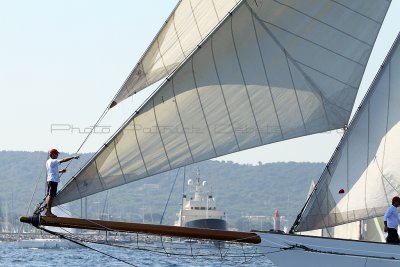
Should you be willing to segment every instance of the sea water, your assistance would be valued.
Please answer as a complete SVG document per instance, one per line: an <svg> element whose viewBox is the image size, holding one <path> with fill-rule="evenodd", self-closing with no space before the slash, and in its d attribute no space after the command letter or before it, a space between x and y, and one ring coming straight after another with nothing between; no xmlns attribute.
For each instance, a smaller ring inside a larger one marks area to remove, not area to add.
<svg viewBox="0 0 400 267"><path fill-rule="evenodd" d="M103 267L110 266L132 266L104 255L87 248L63 249L45 249L19 248L16 242L0 242L0 266L26 266L33 267L52 266L56 267L63 266L75 267L76 266L99 266ZM235 257L234 259L220 258L210 258L206 256L179 256L156 254L151 252L139 250L113 247L95 244L91 244L90 246L103 252L130 263L134 266L215 266L244 266L248 267L269 266L275 266L265 257Z"/></svg>

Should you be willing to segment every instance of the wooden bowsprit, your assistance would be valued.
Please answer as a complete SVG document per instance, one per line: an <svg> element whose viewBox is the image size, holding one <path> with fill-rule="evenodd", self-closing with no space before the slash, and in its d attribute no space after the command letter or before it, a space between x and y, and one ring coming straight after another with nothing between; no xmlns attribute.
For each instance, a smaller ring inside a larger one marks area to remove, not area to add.
<svg viewBox="0 0 400 267"><path fill-rule="evenodd" d="M36 227L46 226L94 230L113 231L117 231L149 234L176 237L213 240L222 241L238 242L242 243L257 244L261 243L261 237L255 233L207 229L194 228L175 226L157 225L110 221L82 219L78 218L57 217L41 216L23 216L19 218L21 222L31 224Z"/></svg>

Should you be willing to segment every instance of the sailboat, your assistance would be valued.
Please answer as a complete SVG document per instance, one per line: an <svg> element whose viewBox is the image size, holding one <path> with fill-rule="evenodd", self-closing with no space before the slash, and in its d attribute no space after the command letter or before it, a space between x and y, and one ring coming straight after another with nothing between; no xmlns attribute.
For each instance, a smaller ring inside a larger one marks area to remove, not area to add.
<svg viewBox="0 0 400 267"><path fill-rule="evenodd" d="M378 266L398 266L400 262L400 247L379 243L330 238L319 238L294 234L298 232L329 227L365 218L381 216L389 204L388 200L398 193L398 148L395 137L398 132L398 78L395 74L400 62L397 40L351 124L348 123L361 80L380 28L390 5L391 0L322 0L318 1L262 0L207 0L197 1L181 0L166 22L108 107L107 111L160 79L166 78L163 83L58 193L55 202L60 205L157 174L198 162L272 143L341 128L345 129L345 135L292 228L291 234L258 231L249 233L167 226L87 220L75 218L21 217L21 221L31 223L38 227L42 225L65 227L128 231L161 235L241 242L257 244L257 250L279 266L294 266L300 262L305 266Z"/></svg>

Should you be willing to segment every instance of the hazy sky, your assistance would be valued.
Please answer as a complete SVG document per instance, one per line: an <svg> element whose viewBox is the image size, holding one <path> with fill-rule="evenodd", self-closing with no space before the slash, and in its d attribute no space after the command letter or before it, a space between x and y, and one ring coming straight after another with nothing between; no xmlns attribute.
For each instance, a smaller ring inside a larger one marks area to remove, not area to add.
<svg viewBox="0 0 400 267"><path fill-rule="evenodd" d="M146 1L142 0L94 1L65 0L9 1L0 0L0 97L2 101L0 107L1 139L0 150L45 151L53 147L65 152L74 153L85 138L85 129L93 125L114 96L157 32L176 4L177 0ZM328 161L341 136L341 132L331 132L287 141L225 156L221 159L244 163L287 161ZM356 107L369 86L400 29L400 0L393 0L380 32L363 79L356 103ZM154 86L149 90L125 101L109 112L98 131L83 148L83 152L95 152L135 109L156 87Z"/></svg>

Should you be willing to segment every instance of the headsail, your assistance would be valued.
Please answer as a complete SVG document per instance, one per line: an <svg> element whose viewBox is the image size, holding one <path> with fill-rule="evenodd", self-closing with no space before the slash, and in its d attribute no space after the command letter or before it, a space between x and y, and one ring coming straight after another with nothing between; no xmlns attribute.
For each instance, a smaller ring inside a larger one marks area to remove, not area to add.
<svg viewBox="0 0 400 267"><path fill-rule="evenodd" d="M400 194L400 102L400 40L399 35L386 60L352 122L330 162L327 166L319 181L313 194L305 208L301 218L295 230L302 231L324 228L364 219L382 216L391 202L392 197Z"/></svg>
<svg viewBox="0 0 400 267"><path fill-rule="evenodd" d="M238 6L159 89L125 124L58 195L56 201L60 204L159 173L197 162L262 145L343 127L347 123L360 81L380 27L389 5L387 0L333 1L252 1L242 1Z"/></svg>
<svg viewBox="0 0 400 267"><path fill-rule="evenodd" d="M185 58L194 50L199 43L206 38L211 31L229 12L241 0L181 0L173 11L140 60L136 65L113 100L112 106L172 73L175 68L180 65Z"/></svg>

